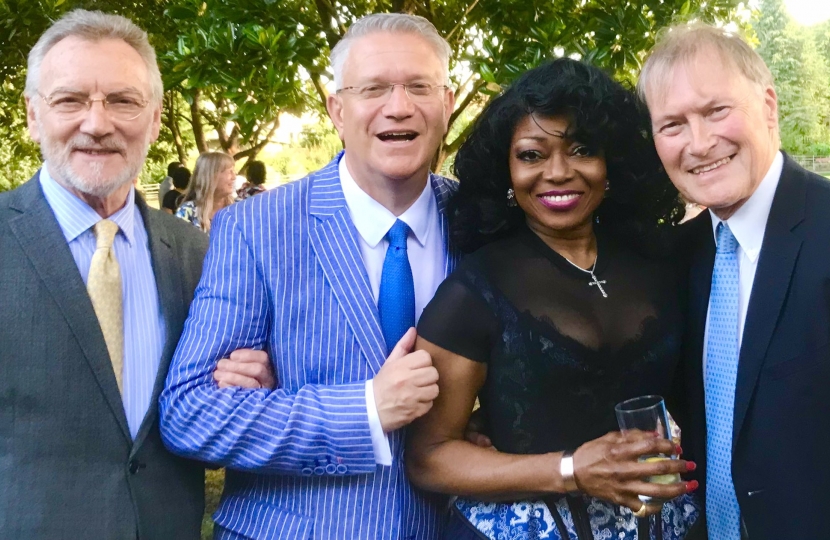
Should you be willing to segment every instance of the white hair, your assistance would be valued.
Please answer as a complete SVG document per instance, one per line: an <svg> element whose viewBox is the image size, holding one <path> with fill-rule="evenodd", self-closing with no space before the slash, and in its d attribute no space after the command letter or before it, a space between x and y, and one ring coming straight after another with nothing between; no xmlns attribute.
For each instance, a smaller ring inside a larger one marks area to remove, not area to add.
<svg viewBox="0 0 830 540"><path fill-rule="evenodd" d="M47 29L29 53L26 84L24 93L27 98L32 99L37 93L40 80L40 69L44 58L55 45L64 39L73 36L88 41L95 42L106 39L115 39L124 41L138 53L146 65L150 81L151 92L150 101L160 106L163 96L163 85L154 50L150 44L146 33L127 18L117 15L107 14L100 11L90 11L77 9L69 12Z"/></svg>
<svg viewBox="0 0 830 540"><path fill-rule="evenodd" d="M366 16L358 20L350 26L346 33L330 52L330 63L334 74L335 88L340 89L343 83L343 69L352 43L359 38L376 33L407 33L420 35L430 44L442 64L444 73L444 84L449 83L449 59L451 55L451 49L448 43L438 32L432 23L420 16L400 13L381 13Z"/></svg>

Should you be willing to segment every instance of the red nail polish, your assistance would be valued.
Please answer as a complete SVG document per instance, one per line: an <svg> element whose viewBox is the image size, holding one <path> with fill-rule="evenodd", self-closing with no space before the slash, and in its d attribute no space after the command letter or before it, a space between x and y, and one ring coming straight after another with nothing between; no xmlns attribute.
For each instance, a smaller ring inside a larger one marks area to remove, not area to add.
<svg viewBox="0 0 830 540"><path fill-rule="evenodd" d="M676 444L675 453L677 455L681 455L683 452L682 447L678 444L677 446Z"/></svg>
<svg viewBox="0 0 830 540"><path fill-rule="evenodd" d="M686 463L686 467L687 471L693 471L697 469L696 463L689 461L687 462Z"/></svg>
<svg viewBox="0 0 830 540"><path fill-rule="evenodd" d="M698 489L699 485L698 481L694 480L691 481L687 482L686 483L686 491L688 492L692 492Z"/></svg>

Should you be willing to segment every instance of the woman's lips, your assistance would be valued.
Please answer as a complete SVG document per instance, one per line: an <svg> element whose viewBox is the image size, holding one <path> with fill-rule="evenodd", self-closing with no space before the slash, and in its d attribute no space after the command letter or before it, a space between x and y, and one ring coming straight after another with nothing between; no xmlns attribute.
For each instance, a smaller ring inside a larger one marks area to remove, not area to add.
<svg viewBox="0 0 830 540"><path fill-rule="evenodd" d="M582 196L582 192L570 191L563 191L559 192L549 192L537 196L538 200L547 208L554 211L568 211L576 207L579 203Z"/></svg>

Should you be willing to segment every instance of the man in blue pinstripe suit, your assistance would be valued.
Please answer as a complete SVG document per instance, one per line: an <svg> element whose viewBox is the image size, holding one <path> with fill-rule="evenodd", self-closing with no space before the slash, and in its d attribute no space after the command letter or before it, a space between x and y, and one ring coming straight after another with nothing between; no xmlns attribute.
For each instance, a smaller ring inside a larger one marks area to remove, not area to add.
<svg viewBox="0 0 830 540"><path fill-rule="evenodd" d="M328 111L347 149L324 168L302 179L217 213L203 275L160 402L162 435L167 446L178 454L228 467L226 486L216 519L216 539L430 539L438 537L444 505L410 486L403 467L404 426L425 413L437 395L437 374L426 352L410 353L416 335L411 326L453 265L454 256L447 244L446 202L454 187L449 180L429 173L429 165L445 133L455 98L447 86L449 47L427 20L403 14L380 14L358 20L331 53L337 92L328 98ZM217 388L211 375L218 360L234 349L263 348L269 352L280 383L276 391Z"/></svg>

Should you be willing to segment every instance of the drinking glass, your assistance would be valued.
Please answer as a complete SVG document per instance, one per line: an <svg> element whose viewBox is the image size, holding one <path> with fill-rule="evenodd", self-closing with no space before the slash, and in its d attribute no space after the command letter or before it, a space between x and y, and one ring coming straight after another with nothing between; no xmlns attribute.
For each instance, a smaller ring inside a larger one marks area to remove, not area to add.
<svg viewBox="0 0 830 540"><path fill-rule="evenodd" d="M619 426L623 433L634 429L649 432L654 432L667 439L672 440L671 426L663 398L657 395L650 395L633 398L619 403L614 407ZM649 482L661 484L670 484L681 481L679 474L669 474L665 475L655 475L648 478ZM661 454L639 456L639 462L651 462L677 458L677 456L668 456ZM654 499L648 496L640 495L640 500L647 503L660 503L664 501Z"/></svg>

